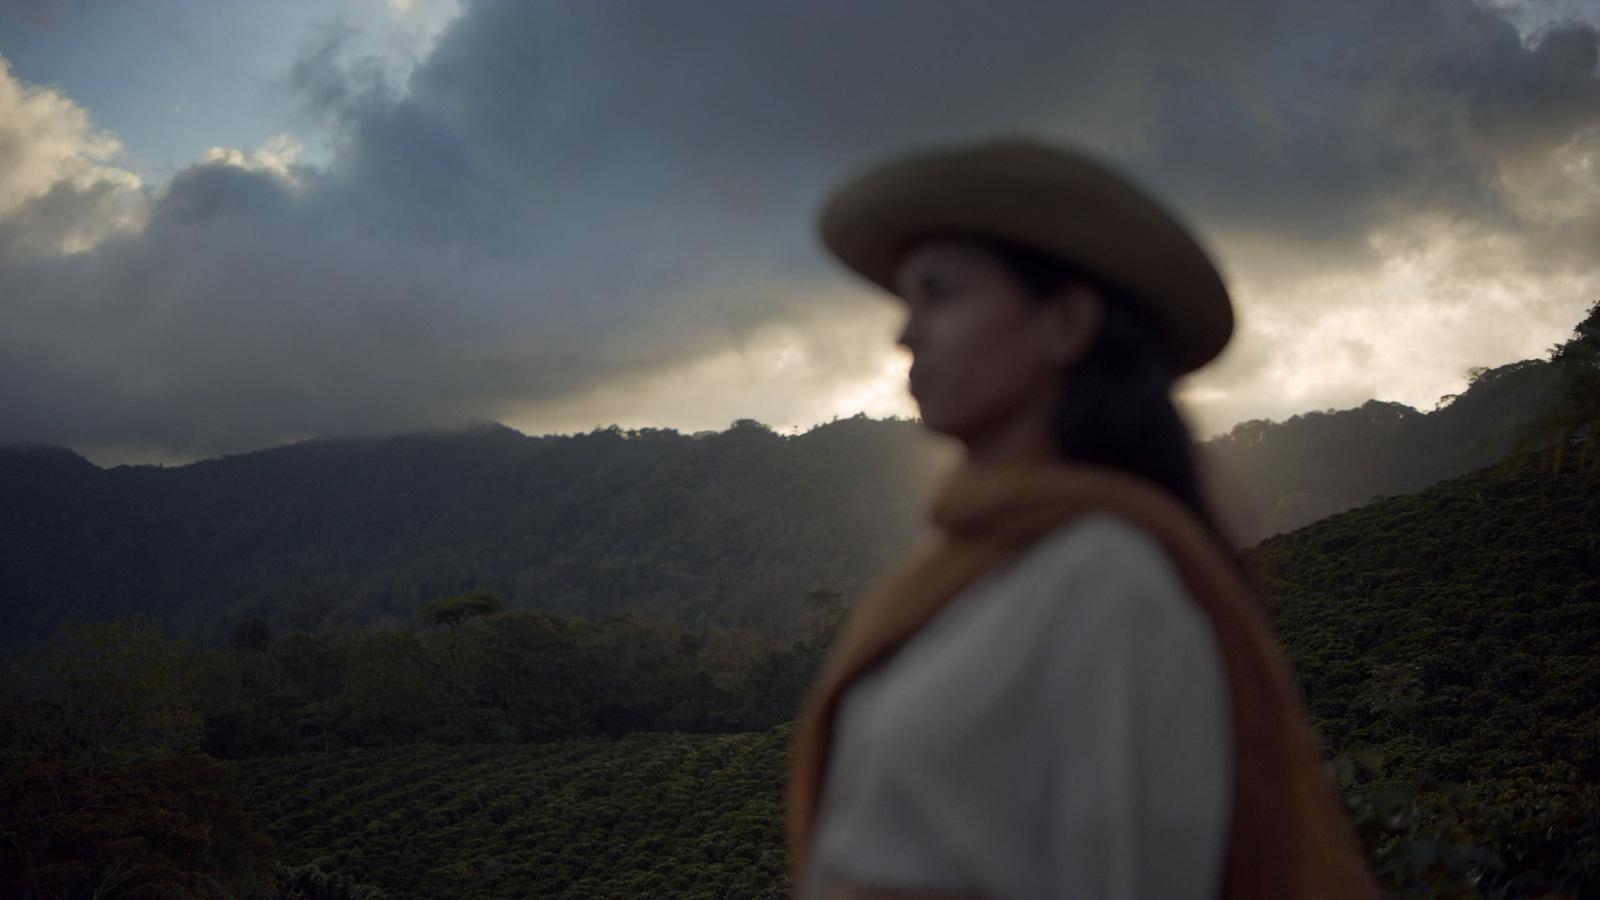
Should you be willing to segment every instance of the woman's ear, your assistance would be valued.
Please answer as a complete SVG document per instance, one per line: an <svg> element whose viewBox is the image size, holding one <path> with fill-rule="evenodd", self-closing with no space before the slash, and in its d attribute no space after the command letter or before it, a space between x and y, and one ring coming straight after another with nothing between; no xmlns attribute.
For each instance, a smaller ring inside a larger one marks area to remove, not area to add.
<svg viewBox="0 0 1600 900"><path fill-rule="evenodd" d="M1062 370L1074 367L1088 352L1100 335L1105 319L1105 300L1103 295L1090 281L1076 280L1058 290L1045 305L1040 336L1047 342L1046 351L1051 362Z"/></svg>

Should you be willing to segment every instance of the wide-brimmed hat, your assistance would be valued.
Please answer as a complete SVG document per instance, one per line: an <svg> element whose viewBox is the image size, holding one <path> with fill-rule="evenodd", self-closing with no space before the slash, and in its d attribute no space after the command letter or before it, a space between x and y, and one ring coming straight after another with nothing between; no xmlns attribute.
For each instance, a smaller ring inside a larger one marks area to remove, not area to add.
<svg viewBox="0 0 1600 900"><path fill-rule="evenodd" d="M1142 307L1165 335L1178 372L1190 372L1214 358L1229 340L1233 326L1232 306L1220 274L1188 230L1144 192L1100 162L1076 152L1025 139L1012 138L915 154L869 169L846 182L832 196L819 217L823 242L845 265L893 293L895 272L907 252L918 242L934 237L967 236L1004 239L1059 257L1115 293Z"/></svg>

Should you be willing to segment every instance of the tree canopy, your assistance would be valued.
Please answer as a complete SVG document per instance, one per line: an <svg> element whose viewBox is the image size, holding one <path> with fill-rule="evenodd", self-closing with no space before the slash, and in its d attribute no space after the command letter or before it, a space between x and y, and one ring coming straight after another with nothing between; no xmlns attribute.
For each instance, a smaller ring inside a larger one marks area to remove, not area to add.
<svg viewBox="0 0 1600 900"><path fill-rule="evenodd" d="M472 590L460 594L438 597L424 603L418 613L429 624L446 626L453 630L470 619L506 610L506 604L503 596L494 592L482 590Z"/></svg>

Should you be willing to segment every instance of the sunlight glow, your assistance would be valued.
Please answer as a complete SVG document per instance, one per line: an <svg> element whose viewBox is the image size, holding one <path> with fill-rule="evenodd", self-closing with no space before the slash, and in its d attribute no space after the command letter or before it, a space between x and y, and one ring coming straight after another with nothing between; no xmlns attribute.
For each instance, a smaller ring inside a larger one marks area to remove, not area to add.
<svg viewBox="0 0 1600 900"><path fill-rule="evenodd" d="M1239 278L1234 288L1241 326L1229 351L1217 365L1196 375L1180 390L1202 436L1227 430L1234 422L1256 418L1284 418L1304 411L1358 406L1369 398L1403 403L1430 411L1442 396L1459 392L1467 383L1467 369L1544 356L1549 347L1563 339L1600 288L1600 277L1587 272L1537 269L1524 248L1499 233L1475 233L1443 220L1415 222L1373 236L1370 242L1380 261L1374 268L1344 270L1269 288Z"/></svg>
<svg viewBox="0 0 1600 900"><path fill-rule="evenodd" d="M753 418L781 431L804 430L821 423L862 413L872 417L915 417L916 409L905 388L909 357L892 343L898 313L885 303L844 305L798 296L793 303L798 310L830 306L836 313L764 326L738 345L676 367L627 378L619 378L577 396L518 409L502 421L527 433L566 433L617 424L625 428L666 427L682 431L721 430L737 419Z"/></svg>

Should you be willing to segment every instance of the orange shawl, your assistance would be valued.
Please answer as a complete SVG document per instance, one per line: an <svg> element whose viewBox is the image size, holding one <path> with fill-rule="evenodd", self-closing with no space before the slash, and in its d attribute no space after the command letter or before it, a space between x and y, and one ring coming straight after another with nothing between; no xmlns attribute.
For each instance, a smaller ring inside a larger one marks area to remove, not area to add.
<svg viewBox="0 0 1600 900"><path fill-rule="evenodd" d="M791 872L801 875L828 762L834 717L842 694L859 676L886 660L960 591L992 567L1025 551L1038 539L1081 514L1098 511L1115 513L1153 536L1172 559L1189 592L1212 621L1226 670L1234 725L1233 795L1222 897L1279 900L1302 898L1376 898L1377 894L1350 833L1348 818L1328 779L1306 711L1266 617L1236 565L1192 513L1168 493L1144 480L1106 468L1054 462L997 466L965 465L943 485L932 512L941 533L930 548L857 608L806 700L789 771L787 819Z"/></svg>

